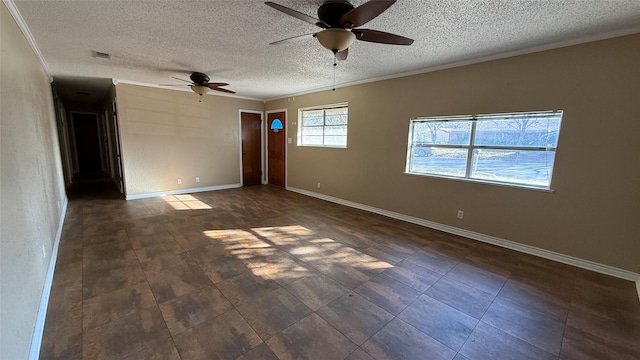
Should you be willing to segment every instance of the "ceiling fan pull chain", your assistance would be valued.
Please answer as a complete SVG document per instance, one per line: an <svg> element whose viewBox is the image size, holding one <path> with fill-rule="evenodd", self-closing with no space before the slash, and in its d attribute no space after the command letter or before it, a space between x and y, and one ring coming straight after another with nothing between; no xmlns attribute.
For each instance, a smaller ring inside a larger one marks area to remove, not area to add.
<svg viewBox="0 0 640 360"><path fill-rule="evenodd" d="M332 91L335 91L336 77L337 58L337 52L334 51L334 58L333 71L333 87Z"/></svg>

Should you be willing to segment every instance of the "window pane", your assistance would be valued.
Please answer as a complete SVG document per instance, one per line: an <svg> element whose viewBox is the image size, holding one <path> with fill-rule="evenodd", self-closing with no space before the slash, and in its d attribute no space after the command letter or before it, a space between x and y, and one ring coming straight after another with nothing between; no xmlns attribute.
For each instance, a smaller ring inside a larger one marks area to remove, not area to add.
<svg viewBox="0 0 640 360"><path fill-rule="evenodd" d="M305 136L302 136L302 144L305 145L322 145L323 143L323 136L316 136L309 135Z"/></svg>
<svg viewBox="0 0 640 360"><path fill-rule="evenodd" d="M451 176L497 183L508 183L541 188L549 188L551 179L562 116L562 110L538 112L478 115L476 120L467 115L443 118L423 118L411 120L409 144L409 155L407 161L407 172L429 175L438 175ZM475 139L470 138L472 132ZM473 158L467 159L468 154Z"/></svg>
<svg viewBox="0 0 640 360"><path fill-rule="evenodd" d="M414 145L434 144L447 145L469 145L470 141L471 126L472 122L470 121L423 121L419 122L415 122L413 129L413 141Z"/></svg>
<svg viewBox="0 0 640 360"><path fill-rule="evenodd" d="M418 154L415 147L411 158L410 168L410 172L451 176L460 177L464 177L466 173L466 167L468 150L464 149L441 148L435 147L424 147L419 150L425 150L424 155Z"/></svg>
<svg viewBox="0 0 640 360"><path fill-rule="evenodd" d="M347 143L347 137L345 136L325 136L324 139L324 144L330 146L341 146L346 147Z"/></svg>
<svg viewBox="0 0 640 360"><path fill-rule="evenodd" d="M471 177L478 179L503 182L516 183L527 185L548 187L550 184L555 154L555 151L512 150L474 149L471 167Z"/></svg>
<svg viewBox="0 0 640 360"><path fill-rule="evenodd" d="M428 155L431 154L432 148L433 147L427 146L417 146L413 148L413 151L412 156L423 157Z"/></svg>
<svg viewBox="0 0 640 360"><path fill-rule="evenodd" d="M325 135L339 135L346 136L347 132L347 127L346 125L344 126L327 126L323 129L325 129Z"/></svg>
<svg viewBox="0 0 640 360"><path fill-rule="evenodd" d="M304 110L300 110L300 125L298 130L300 139L299 145L325 146L340 147L346 147L347 142L348 114L348 107L345 105L332 105L327 108L320 108Z"/></svg>
<svg viewBox="0 0 640 360"><path fill-rule="evenodd" d="M303 126L322 126L323 124L323 111L321 110L312 110L308 111L304 111L303 114Z"/></svg>
<svg viewBox="0 0 640 360"><path fill-rule="evenodd" d="M323 134L323 127L306 127L302 128L302 136L310 136L308 135L322 136Z"/></svg>
<svg viewBox="0 0 640 360"><path fill-rule="evenodd" d="M325 125L346 125L348 117L347 114L347 108L338 108L334 109L327 109L325 115Z"/></svg>
<svg viewBox="0 0 640 360"><path fill-rule="evenodd" d="M560 128L560 117L548 118L524 118L520 119L496 120L485 121L479 120L476 126L476 130L474 144L480 146L503 146L526 147L556 147Z"/></svg>

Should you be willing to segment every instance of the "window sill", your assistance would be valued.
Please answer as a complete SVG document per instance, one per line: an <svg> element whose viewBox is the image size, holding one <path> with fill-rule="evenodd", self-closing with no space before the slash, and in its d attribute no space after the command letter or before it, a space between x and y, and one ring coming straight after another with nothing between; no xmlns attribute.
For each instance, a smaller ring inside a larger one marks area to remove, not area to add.
<svg viewBox="0 0 640 360"><path fill-rule="evenodd" d="M296 146L300 147L315 148L322 148L339 149L348 149L348 147L339 146L321 145L303 145L299 144Z"/></svg>
<svg viewBox="0 0 640 360"><path fill-rule="evenodd" d="M499 182L495 182L476 179L461 178L441 175L406 172L405 170L404 174L408 175L425 177L458 181L472 183L476 183L495 186L535 191L549 193L555 193L555 189L545 188L507 183Z"/></svg>

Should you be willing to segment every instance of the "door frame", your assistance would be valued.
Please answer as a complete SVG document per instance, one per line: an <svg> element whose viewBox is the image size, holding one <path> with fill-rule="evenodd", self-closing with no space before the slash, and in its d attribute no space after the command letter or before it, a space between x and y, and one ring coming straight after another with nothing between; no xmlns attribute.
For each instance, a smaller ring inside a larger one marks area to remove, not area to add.
<svg viewBox="0 0 640 360"><path fill-rule="evenodd" d="M260 144L261 154L260 158L261 166L260 164L261 174L261 183L264 184L266 183L265 158L265 150L264 146L266 142L265 142L264 138L265 134L265 129L264 122L265 116L263 111L253 110L239 109L238 114L238 130L239 147L238 151L239 157L239 170L240 180L239 182L241 187L244 186L243 172L242 141L242 113L260 114Z"/></svg>
<svg viewBox="0 0 640 360"><path fill-rule="evenodd" d="M67 188L72 184L73 172L73 166L70 142L70 123L67 112L64 105L60 99L56 97L55 102L56 115L60 146L61 150L61 157L64 175L65 184L65 188Z"/></svg>
<svg viewBox="0 0 640 360"><path fill-rule="evenodd" d="M108 114L109 110L108 106L104 106L103 114L105 121L106 146L107 148L107 171L112 179L115 179L114 171L115 173L113 164L114 156L113 157L114 152L112 147L112 143L111 138L112 140L111 128L109 122L110 118Z"/></svg>
<svg viewBox="0 0 640 360"><path fill-rule="evenodd" d="M121 141L121 137L120 120L118 110L117 101L117 97L113 97L111 105L112 107L113 115L112 119L114 127L114 137L113 139L115 147L115 165L118 169L120 179L114 179L118 188L120 189L120 192L126 196L126 182L124 172L123 155L123 151Z"/></svg>
<svg viewBox="0 0 640 360"><path fill-rule="evenodd" d="M285 169L284 180L284 188L287 189L288 181L288 157L289 133L289 124L295 125L295 122L289 122L288 109L286 108L281 109L269 110L265 112L265 119L268 119L268 115L272 113L277 113L284 112L285 116L285 122L284 126L285 134L285 158L284 165ZM268 150L269 152L268 135L268 131L271 129L266 129L265 132L266 143L265 150L266 167L265 176L265 185L268 181L268 161L269 157Z"/></svg>

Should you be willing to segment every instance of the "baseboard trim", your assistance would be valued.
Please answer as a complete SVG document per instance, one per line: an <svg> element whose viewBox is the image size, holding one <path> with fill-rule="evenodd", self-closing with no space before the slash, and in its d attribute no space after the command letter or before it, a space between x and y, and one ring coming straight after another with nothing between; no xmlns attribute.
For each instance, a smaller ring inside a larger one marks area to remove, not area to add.
<svg viewBox="0 0 640 360"><path fill-rule="evenodd" d="M65 196L60 217L49 264L46 276L36 321L30 349L29 358L31 360L38 360L40 352L48 305L55 269L60 241L69 199Z"/></svg>
<svg viewBox="0 0 640 360"><path fill-rule="evenodd" d="M286 187L287 190L309 196L351 207L385 216L449 233L521 252L589 270L623 279L635 282L640 299L640 274L610 266L531 246L500 238L471 231L422 219L386 210L306 190L293 187Z"/></svg>
<svg viewBox="0 0 640 360"><path fill-rule="evenodd" d="M130 195L126 195L126 200L132 200L148 198L157 197L165 195L175 195L193 193L211 191L229 189L242 187L242 184L230 184L196 188L183 189L177 190L173 190L160 192L146 193Z"/></svg>

